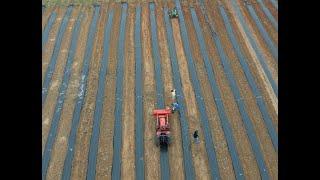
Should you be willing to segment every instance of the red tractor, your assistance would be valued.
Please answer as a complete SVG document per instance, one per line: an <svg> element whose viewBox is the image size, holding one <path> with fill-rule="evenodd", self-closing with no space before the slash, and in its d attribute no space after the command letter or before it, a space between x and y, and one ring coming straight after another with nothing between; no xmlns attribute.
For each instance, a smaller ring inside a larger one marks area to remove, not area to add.
<svg viewBox="0 0 320 180"><path fill-rule="evenodd" d="M155 142L156 140L156 145L162 147L167 146L171 143L170 130L169 120L169 116L172 112L173 111L169 108L165 108L167 109L158 109L153 111L153 114L156 118L156 135Z"/></svg>

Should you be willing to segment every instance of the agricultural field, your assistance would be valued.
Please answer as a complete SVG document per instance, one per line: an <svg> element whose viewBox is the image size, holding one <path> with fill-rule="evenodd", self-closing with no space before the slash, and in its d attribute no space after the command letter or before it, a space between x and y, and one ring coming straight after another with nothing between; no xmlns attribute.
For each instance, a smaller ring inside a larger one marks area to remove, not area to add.
<svg viewBox="0 0 320 180"><path fill-rule="evenodd" d="M43 1L42 12L42 179L199 179L278 179L278 8L276 0L167 0L141 1L134 0L122 1L100 0L85 1L77 0L55 1ZM152 114L154 109L162 109L172 104L170 89L176 89L177 101L181 106L179 112L171 115L169 120L171 128L172 142L167 150L161 150L155 145L156 121ZM200 143L195 145L192 134L195 130L199 130ZM168 11L177 8L179 18L169 18Z"/></svg>

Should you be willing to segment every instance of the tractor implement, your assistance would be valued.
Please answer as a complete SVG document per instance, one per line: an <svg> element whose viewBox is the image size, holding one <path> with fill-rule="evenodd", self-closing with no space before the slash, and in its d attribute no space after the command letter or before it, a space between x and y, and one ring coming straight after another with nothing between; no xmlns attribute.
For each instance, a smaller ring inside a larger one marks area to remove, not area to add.
<svg viewBox="0 0 320 180"><path fill-rule="evenodd" d="M167 109L158 109L153 111L153 114L156 118L156 134L155 141L156 145L162 147L166 147L171 143L170 130L169 120L169 116L172 112L173 111L169 108L165 108Z"/></svg>

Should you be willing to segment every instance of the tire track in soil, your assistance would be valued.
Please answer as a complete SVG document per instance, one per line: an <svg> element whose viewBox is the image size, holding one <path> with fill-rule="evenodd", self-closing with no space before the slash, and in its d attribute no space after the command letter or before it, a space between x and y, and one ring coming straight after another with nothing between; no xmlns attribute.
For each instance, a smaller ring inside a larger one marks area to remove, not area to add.
<svg viewBox="0 0 320 180"><path fill-rule="evenodd" d="M262 55L261 49L256 51L257 50L252 48L258 48L251 45L251 40L255 41L251 38L251 35L248 37L243 26L239 23L241 22L239 18L236 13L236 11L233 6L228 0L224 4L227 9L225 9L228 13L229 14L231 13L230 17L232 16L234 18L230 18L231 24L238 28L234 28L236 31L239 37L241 37L240 40L241 44L246 46L244 46L244 49L251 58L248 59L251 61L251 67L254 66L257 72L258 77L261 78L261 81L257 81L262 83L264 85L259 87L262 88L265 93L265 98L270 100L271 106L273 111L277 114L278 112L278 100L272 88L274 86L269 83L273 80L269 71L270 67L268 68L264 61L265 59ZM278 78L277 77L277 73L273 73L274 77ZM277 86L278 85L274 84L276 90L277 92ZM246 28L248 28L247 25ZM257 42L252 42L255 43Z"/></svg>
<svg viewBox="0 0 320 180"><path fill-rule="evenodd" d="M244 73L237 57L227 36L225 27L224 27L222 18L219 13L215 15L216 22L214 22L216 25L220 39L226 50L227 48L226 54L228 57L232 71L233 73L242 97L244 101L245 107L249 116L249 119L251 119L255 133L257 137L265 163L268 169L270 177L273 179L277 176L277 154L275 150L269 135L265 124L260 111L257 105L256 99L253 94L251 90L245 77ZM220 11L217 8L215 12Z"/></svg>
<svg viewBox="0 0 320 180"><path fill-rule="evenodd" d="M205 23L200 11L197 7L196 10L200 23L200 24L203 29L203 34L206 44L207 50L209 57L212 61L212 66L217 82L219 88L221 93L222 102L226 108L226 113L227 117L230 121L231 128L235 139L236 146L241 163L243 167L245 177L249 179L256 179L260 177L258 167L255 161L255 158L252 152L250 143L249 141L238 109L232 94L231 89L225 76L218 52L212 40L209 28ZM206 6L209 7L214 8L214 6ZM209 8L209 13L212 12Z"/></svg>
<svg viewBox="0 0 320 180"><path fill-rule="evenodd" d="M241 13L244 18L245 21L248 28L251 33L252 38L253 38L257 45L258 49L260 49L262 54L264 55L266 62L268 65L269 69L274 69L274 71L277 70L278 66L278 65L267 45L261 35L260 32L255 24L255 23L249 13L244 3L240 2L237 0L231 0L235 2L240 10ZM272 77L275 78L275 76ZM226 0L225 1L227 4Z"/></svg>
<svg viewBox="0 0 320 180"><path fill-rule="evenodd" d="M66 46L68 46L70 38L65 39L67 38L66 34L71 32L72 28L73 27L69 25L73 25L74 21L70 21L70 16L71 16L73 12L73 7L69 5L64 16L61 23L57 36L56 35L57 40L54 47L52 56L51 56L49 64L46 70L45 71L45 75L44 80L42 86L42 106L44 105L46 101L48 96L49 90L52 90L52 88L57 87L59 83L53 77L58 70L59 73L59 66L64 65L65 61L61 63L61 55L63 56L63 60L67 59L65 57L67 53ZM67 45L63 43L67 40L68 41Z"/></svg>
<svg viewBox="0 0 320 180"><path fill-rule="evenodd" d="M187 118L189 121L189 131L190 137L196 129L199 131L199 136L204 138L203 133L200 124L200 119L198 110L196 104L195 95L189 74L186 57L183 46L183 44L180 33L179 21L176 19L171 20L172 25L176 49L182 84L184 97L188 97L184 100L186 101ZM210 172L209 164L206 150L204 141L200 141L200 145L199 143L198 146L191 144L191 148L192 156L193 161L195 170L195 175L196 179L211 179ZM171 5L170 8L174 8Z"/></svg>
<svg viewBox="0 0 320 180"><path fill-rule="evenodd" d="M72 170L67 172L67 177L71 177L71 179L84 179L86 176L88 156L89 142L92 129L92 125L94 105L98 80L98 73L100 68L101 52L102 47L101 43L103 39L103 30L105 21L105 13L100 6L92 7L92 6L86 7L86 11L91 13L94 8L93 16L87 16L91 19L90 26L86 47L86 51L84 57L84 63L82 72L81 77L81 82L76 103L80 105L80 110L78 105L73 114L73 121L79 121L76 137L75 148L72 148L74 155L72 163ZM68 168L70 167L70 164L67 164Z"/></svg>
<svg viewBox="0 0 320 180"><path fill-rule="evenodd" d="M142 3L142 11L141 15L142 21L141 20L142 40L143 69L143 90L144 122L144 146L145 154L144 152L145 164L145 179L160 180L160 169L159 160L160 162L159 149L155 145L154 139L155 135L155 121L152 115L153 111L155 108L156 99L155 82L154 77L155 77L152 57L151 48L151 38L149 14L149 8L147 3Z"/></svg>
<svg viewBox="0 0 320 180"><path fill-rule="evenodd" d="M221 100L221 96L219 91L216 95L209 84L209 74L206 69L204 63L203 54L200 54L199 42L196 37L196 32L193 25L191 14L187 7L183 10L187 21L186 21L189 37L190 35L191 48L193 53L195 57L195 63L201 84L203 90L204 100L210 112L208 112L211 126L211 132L213 135L215 144L214 144L217 151L217 158L219 163L221 178L226 179L244 178L243 168L241 166L241 162L238 156L238 150L236 149L233 133L231 130L231 126L225 123L231 121L228 119L223 119L223 122L221 118L223 114L219 114L217 103ZM197 17L203 18L200 12L199 6L194 6L196 10L195 11L199 10ZM223 110L219 112L225 112L225 107L220 105L221 110ZM228 143L233 143L228 145L226 139L226 135L230 138ZM234 160L232 160L231 152L234 153ZM211 77L216 81L216 76ZM217 86L213 82L212 87ZM227 150L233 147L232 151ZM224 123L224 130L223 129L222 123ZM199 32L202 34L204 32ZM237 168L237 170L234 169Z"/></svg>
<svg viewBox="0 0 320 180"><path fill-rule="evenodd" d="M47 68L52 55L54 46L56 42L56 38L58 31L59 28L62 21L62 19L65 13L65 9L61 8L54 8L56 9L52 11L55 11L57 15L54 23L49 34L48 42L43 46L42 57L42 84L43 84L45 76L46 70Z"/></svg>
<svg viewBox="0 0 320 180"><path fill-rule="evenodd" d="M271 99L269 95L268 96L268 92L267 88L264 83L265 80L261 77L261 72L258 71L260 70L256 68L255 62L251 62L253 61L250 57L249 49L245 48L244 42L240 34L239 29L235 28L236 26L234 20L231 18L229 18L229 23L230 21L233 30L235 34L237 40L242 48L243 49L241 49L245 57L247 57L249 68L252 74L257 86L260 91L263 98L266 104L269 115L270 115L275 127L276 127L276 131L278 132L278 120L277 109L278 107L276 105L276 112L275 110ZM271 90L269 89L269 91L273 91Z"/></svg>
<svg viewBox="0 0 320 180"><path fill-rule="evenodd" d="M69 78L67 87L65 94L64 101L60 106L65 107L61 109L61 114L57 115L60 119L56 140L53 146L52 151L50 163L48 169L47 175L47 179L60 179L62 174L63 166L67 148L67 139L71 126L70 122L72 113L73 105L74 105L73 101L75 98L77 85L73 82L76 81L79 74L80 68L77 64L81 63L81 59L75 58L78 53L80 54L79 49L83 43L78 41L81 39L79 38L81 31L81 25L85 27L86 18L82 12L79 12L83 14L81 19L79 14L79 17L73 16L80 19L78 23L79 29L77 33L75 29L77 25L75 24L72 36L73 40L70 42L74 44L73 55L71 54L72 48L70 44L70 47L68 56L70 63L69 76L65 78ZM81 11L79 7L74 10L77 12Z"/></svg>
<svg viewBox="0 0 320 180"><path fill-rule="evenodd" d="M113 143L114 125L114 119L115 102L116 76L117 56L117 52L119 33L120 22L121 12L121 7L119 3L110 3L109 7L110 11L112 8L114 12L110 43L109 58L108 70L106 78L105 93L104 91L105 96L104 101L104 105L102 117L100 124L100 131L98 153L98 159L96 167L96 179L111 179L112 162L113 154L113 148L112 141Z"/></svg>
<svg viewBox="0 0 320 180"><path fill-rule="evenodd" d="M59 51L60 52L57 56L57 63L52 75L51 86L49 86L46 100L43 105L42 114L42 155L44 155L44 153L48 137L49 136L51 137L53 134L50 135L49 132L54 133L55 133L55 131L51 132L50 129L52 129L52 123L54 111L59 92L59 86L61 83L65 65L67 60L67 55L69 50L69 46L71 41L72 30L75 21L69 21L67 27L71 27L71 29L66 29L66 30L63 36L64 37L62 41L61 42L61 47ZM69 15L73 16L76 16L78 12L77 12L73 10L72 14Z"/></svg>
<svg viewBox="0 0 320 180"><path fill-rule="evenodd" d="M135 150L134 152L135 146L135 119L134 121L135 113L135 70L134 35L135 4L131 2L128 6L127 19L125 47L125 56L124 77L123 104L123 109L122 116L123 122L122 149L121 158L124 163L122 163L121 172L121 178L129 180L135 178Z"/></svg>
<svg viewBox="0 0 320 180"><path fill-rule="evenodd" d="M165 26L163 18L163 3L160 1L156 1L156 7L155 11L157 24L157 30L159 49L161 60L163 85L164 85L164 96L165 104L168 105L172 102L170 94L170 89L175 89L173 85L170 59L168 49L169 48L167 43ZM170 179L185 179L184 174L183 159L181 139L181 128L179 122L179 117L177 113L171 115L170 121L172 141L168 149L169 160L170 170Z"/></svg>
<svg viewBox="0 0 320 180"><path fill-rule="evenodd" d="M104 95L105 90L106 74L107 76L108 68L107 70L110 46L109 41L110 43L110 37L112 26L114 11L107 8L102 7L101 21L105 24L103 32L105 34L98 34L98 37L103 36L102 40L97 44L102 44L103 49L98 49L99 53L101 52L102 54L100 62L98 86L97 91L95 102L95 107L94 112L92 133L90 139L87 170L87 174L86 179L95 179L97 174L96 166L97 164L97 155L99 146L98 146L100 134L101 122L101 118L103 111L104 106L103 105L105 94ZM106 15L102 13L106 11Z"/></svg>

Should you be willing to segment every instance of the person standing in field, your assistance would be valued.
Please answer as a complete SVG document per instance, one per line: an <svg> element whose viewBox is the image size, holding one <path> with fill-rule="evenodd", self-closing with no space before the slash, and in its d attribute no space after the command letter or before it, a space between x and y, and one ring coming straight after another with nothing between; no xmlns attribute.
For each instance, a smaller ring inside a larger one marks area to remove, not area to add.
<svg viewBox="0 0 320 180"><path fill-rule="evenodd" d="M171 107L172 111L173 114L175 111L179 111L180 107L180 106L177 102L173 102L175 103L172 103Z"/></svg>
<svg viewBox="0 0 320 180"><path fill-rule="evenodd" d="M172 101L175 102L176 98L176 90L174 89L172 89L171 92Z"/></svg>
<svg viewBox="0 0 320 180"><path fill-rule="evenodd" d="M199 144L200 143L199 139L198 130L195 130L195 131L193 135L194 140L195 144Z"/></svg>

